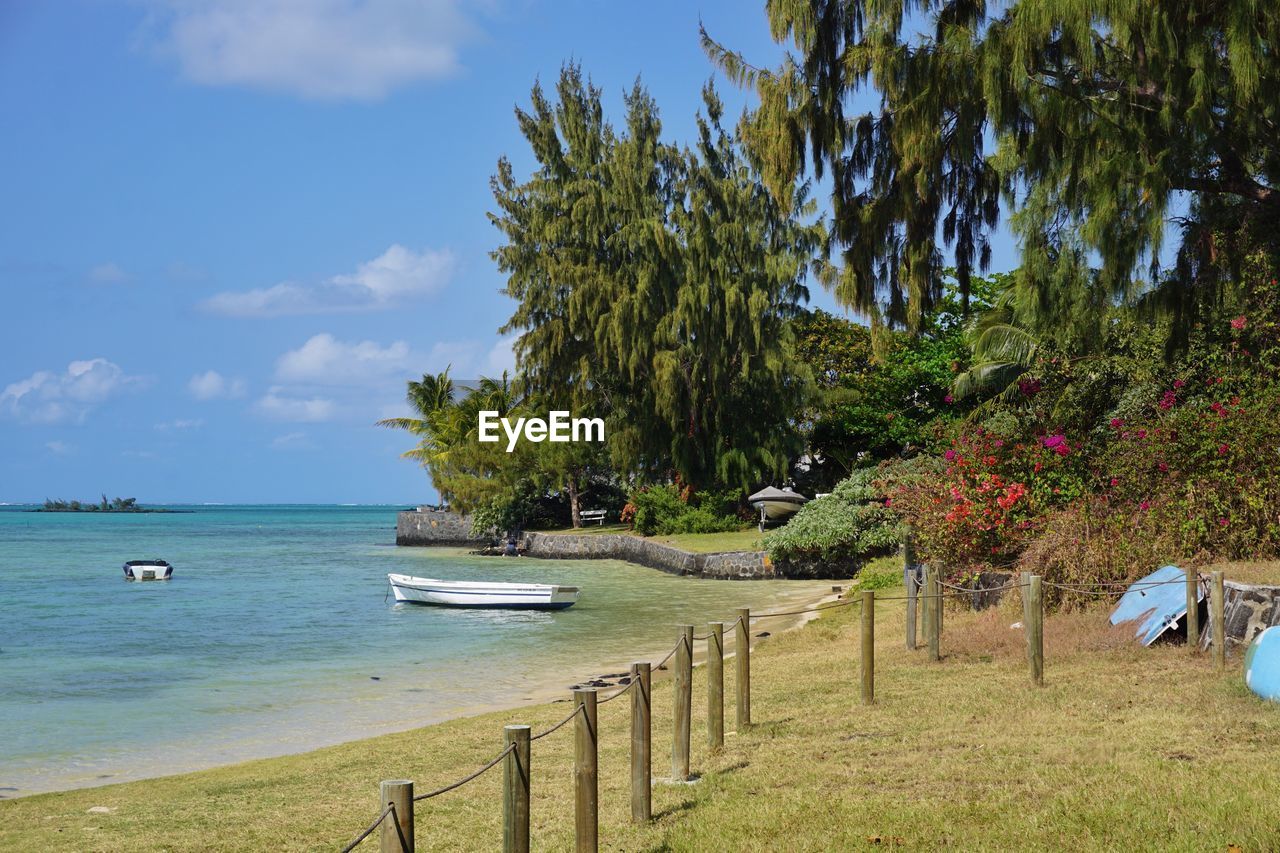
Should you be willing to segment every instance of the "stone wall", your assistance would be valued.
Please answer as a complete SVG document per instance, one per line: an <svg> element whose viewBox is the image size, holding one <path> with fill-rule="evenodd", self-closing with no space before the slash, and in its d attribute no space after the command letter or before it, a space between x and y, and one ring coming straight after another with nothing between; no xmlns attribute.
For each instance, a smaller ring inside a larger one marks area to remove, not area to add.
<svg viewBox="0 0 1280 853"><path fill-rule="evenodd" d="M397 521L396 544L403 546L481 546L489 544L487 539L474 537L471 532L471 521L470 516L456 514L448 511L434 510L422 508L417 511L405 511L398 513Z"/></svg>
<svg viewBox="0 0 1280 853"><path fill-rule="evenodd" d="M1228 652L1236 645L1246 646L1265 628L1280 624L1280 586L1251 585L1224 580L1224 626ZM1207 599L1202 605L1201 624L1202 628L1201 647L1208 649L1213 632L1207 628Z"/></svg>
<svg viewBox="0 0 1280 853"><path fill-rule="evenodd" d="M847 578L855 575L862 562L811 564L775 564L765 552L742 551L694 554L638 536L607 534L590 535L530 533L525 536L522 549L527 556L552 559L620 559L674 574L719 579L816 578Z"/></svg>

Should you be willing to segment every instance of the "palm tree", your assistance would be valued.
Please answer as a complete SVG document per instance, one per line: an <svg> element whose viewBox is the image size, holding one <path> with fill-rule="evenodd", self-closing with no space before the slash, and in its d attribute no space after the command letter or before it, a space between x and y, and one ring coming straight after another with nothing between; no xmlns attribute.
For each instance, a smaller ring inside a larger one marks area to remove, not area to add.
<svg viewBox="0 0 1280 853"><path fill-rule="evenodd" d="M440 442L448 431L448 412L457 406L454 402L455 387L449 375L451 365L438 375L423 374L421 381L409 380L407 384L406 402L419 417L403 417L382 419L376 422L377 426L404 430L419 438L418 445L402 454L403 458L418 459L435 480L435 462L437 457L448 448Z"/></svg>
<svg viewBox="0 0 1280 853"><path fill-rule="evenodd" d="M957 376L953 385L953 395L959 399L974 396L984 397L987 402L997 399L1010 404L1017 401L1019 392L1018 380L1032 368L1041 342L1020 319L1014 288L1009 285L998 297L993 306L975 317L967 332L973 356L971 367Z"/></svg>

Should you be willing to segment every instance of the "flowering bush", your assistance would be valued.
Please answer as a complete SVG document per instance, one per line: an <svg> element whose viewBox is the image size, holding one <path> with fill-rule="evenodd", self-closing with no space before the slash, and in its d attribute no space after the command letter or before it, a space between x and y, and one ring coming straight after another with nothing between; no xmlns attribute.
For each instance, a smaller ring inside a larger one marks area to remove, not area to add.
<svg viewBox="0 0 1280 853"><path fill-rule="evenodd" d="M1140 512L1150 516L1154 526L1173 531L1184 555L1206 553L1222 557L1239 558L1274 554L1280 547L1280 404L1272 391L1247 400L1234 396L1164 408L1141 428L1116 427L1117 435L1102 463L1105 480L1104 499L1110 501L1117 512Z"/></svg>
<svg viewBox="0 0 1280 853"><path fill-rule="evenodd" d="M1074 442L1061 432L1025 440L1006 437L982 428L959 434L941 456L945 466L931 475L906 479L891 477L885 481L891 506L917 529L917 538L926 555L955 569L974 569L986 566L1009 565L1034 533L1045 513L1078 498L1085 490L1083 459Z"/></svg>

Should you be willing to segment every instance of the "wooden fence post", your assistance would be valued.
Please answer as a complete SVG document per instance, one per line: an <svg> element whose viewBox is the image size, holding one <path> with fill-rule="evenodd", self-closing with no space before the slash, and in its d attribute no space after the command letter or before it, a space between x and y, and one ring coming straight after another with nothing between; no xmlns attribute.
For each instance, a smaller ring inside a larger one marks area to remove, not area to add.
<svg viewBox="0 0 1280 853"><path fill-rule="evenodd" d="M1211 577L1211 608L1212 640L1214 648L1214 663L1220 669L1225 668L1226 662L1224 604L1224 575L1222 571L1213 571Z"/></svg>
<svg viewBox="0 0 1280 853"><path fill-rule="evenodd" d="M413 782L406 780L385 780L380 783L380 811L394 804L395 810L382 822L379 840L379 850L383 853L413 853L415 844L413 802Z"/></svg>
<svg viewBox="0 0 1280 853"><path fill-rule="evenodd" d="M675 656L674 687L674 735L672 751L672 779L685 782L690 776L690 754L692 691L692 649L693 625L680 626L680 633Z"/></svg>
<svg viewBox="0 0 1280 853"><path fill-rule="evenodd" d="M723 660L723 644L724 626L722 622L709 623L707 658L708 698L708 745L713 752L723 747L724 741Z"/></svg>
<svg viewBox="0 0 1280 853"><path fill-rule="evenodd" d="M504 727L504 744L516 747L504 758L503 769L503 853L528 853L529 849L531 729L526 725L512 725Z"/></svg>
<svg viewBox="0 0 1280 853"><path fill-rule="evenodd" d="M906 590L906 647L908 651L917 649L917 571L914 530L908 526L904 532L903 545L904 583Z"/></svg>
<svg viewBox="0 0 1280 853"><path fill-rule="evenodd" d="M750 675L750 608L738 608L738 620L735 624L735 654L737 703L736 704L736 721L737 731L741 734L751 725Z"/></svg>
<svg viewBox="0 0 1280 853"><path fill-rule="evenodd" d="M631 810L633 822L646 822L652 817L651 725L651 665L648 661L633 663L631 667Z"/></svg>
<svg viewBox="0 0 1280 853"><path fill-rule="evenodd" d="M1032 574L1029 579L1028 613L1029 621L1026 626L1027 652L1032 683L1038 686L1043 686L1043 601L1041 576Z"/></svg>
<svg viewBox="0 0 1280 853"><path fill-rule="evenodd" d="M1199 642L1198 583L1198 572L1188 569L1186 573L1186 594L1187 608L1186 625L1187 645L1189 650L1193 655L1197 651Z"/></svg>
<svg viewBox="0 0 1280 853"><path fill-rule="evenodd" d="M861 609L861 696L863 704L872 704L874 700L874 636L875 594L874 590L865 590L862 592Z"/></svg>
<svg viewBox="0 0 1280 853"><path fill-rule="evenodd" d="M575 758L574 769L575 791L575 832L576 850L580 853L594 853L598 848L598 755L597 694L594 689L578 689L573 691L574 706L583 706L575 721Z"/></svg>
<svg viewBox="0 0 1280 853"><path fill-rule="evenodd" d="M937 568L929 564L926 568L926 608L928 627L928 650L929 660L935 662L940 661L941 617L942 605L941 590Z"/></svg>
<svg viewBox="0 0 1280 853"><path fill-rule="evenodd" d="M1022 604L1023 617L1022 622L1024 632L1026 631L1030 621L1030 582L1031 572L1024 571L1019 573L1019 591Z"/></svg>

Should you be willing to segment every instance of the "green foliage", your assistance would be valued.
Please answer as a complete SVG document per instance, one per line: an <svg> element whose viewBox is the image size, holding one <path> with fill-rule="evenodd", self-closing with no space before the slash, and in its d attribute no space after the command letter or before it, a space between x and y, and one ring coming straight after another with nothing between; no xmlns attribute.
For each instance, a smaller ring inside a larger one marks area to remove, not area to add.
<svg viewBox="0 0 1280 853"><path fill-rule="evenodd" d="M899 539L898 520L892 511L886 508L874 485L875 469L864 469L858 471L836 486L831 494L811 501L800 509L783 527L767 534L763 543L774 560L844 558L849 557L869 558L887 553L897 546Z"/></svg>
<svg viewBox="0 0 1280 853"><path fill-rule="evenodd" d="M848 0L774 0L766 5L772 36L792 46L779 68L764 70L703 34L704 47L730 77L755 88L760 105L744 122L744 135L780 200L807 168L832 180L833 240L843 253L836 293L845 303L869 314L916 326L941 296L939 267L946 246L955 257L962 293L967 291L973 272L985 268L1001 204L1009 208L1022 255L1017 284L1034 307L1038 330L1077 328L1079 341L1099 335L1115 298L1136 296L1159 256L1168 221L1177 214L1184 224L1178 262L1164 280L1185 329L1240 275L1241 247L1263 241L1275 253L1280 212L1280 58L1280 15L1253 0L1226 0L1206 6L1174 2L1100 4L1092 0L1011 0L1002 4ZM1237 251L1222 251L1225 234Z"/></svg>
<svg viewBox="0 0 1280 853"><path fill-rule="evenodd" d="M722 493L682 493L674 484L640 489L632 494L625 514L632 519L634 531L646 536L686 533L709 533L733 531L742 527L742 523L735 515L725 512L726 495Z"/></svg>
<svg viewBox="0 0 1280 853"><path fill-rule="evenodd" d="M901 566L883 567L868 566L858 573L858 587L862 590L875 590L891 588L904 584L904 574Z"/></svg>
<svg viewBox="0 0 1280 853"><path fill-rule="evenodd" d="M722 484L743 487L782 473L800 448L793 421L807 394L806 374L791 359L787 322L808 295L803 285L806 268L825 237L822 227L800 222L814 211L803 187L789 191L783 206L761 187L753 166L721 123L723 107L708 86L693 149L663 143L657 106L639 84L626 96L625 127L616 130L605 118L600 94L574 65L561 70L554 103L535 85L529 110L517 109L517 120L539 166L523 181L503 158L491 183L499 211L490 217L505 241L493 254L517 308L502 331L518 333L515 349L528 390L566 408L590 409L606 419L614 461L624 474L661 482L673 473L700 487Z"/></svg>

